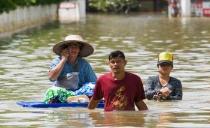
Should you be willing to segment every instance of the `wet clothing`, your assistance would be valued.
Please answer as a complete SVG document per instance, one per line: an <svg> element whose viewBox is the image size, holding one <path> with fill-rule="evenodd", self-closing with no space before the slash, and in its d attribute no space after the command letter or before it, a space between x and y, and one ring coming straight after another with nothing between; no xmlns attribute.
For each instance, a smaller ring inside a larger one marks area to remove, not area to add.
<svg viewBox="0 0 210 128"><path fill-rule="evenodd" d="M182 100L182 86L181 81L173 77L170 77L170 79L167 85L163 86L161 84L159 80L159 76L153 76L151 77L150 77L146 80L145 85L145 93L146 97L148 100L152 100L154 97L154 96L158 94L160 89L164 87L168 87L171 91L171 92L168 97L167 97L161 100Z"/></svg>
<svg viewBox="0 0 210 128"><path fill-rule="evenodd" d="M99 100L103 98L104 98L105 102L105 106L104 110L106 111L121 110L135 110L135 106L134 103L142 100L146 98L145 97L143 85L141 79L137 75L127 72L126 71L125 78L122 80L114 80L111 73L107 73L103 75L97 80L96 85L93 96L94 101L95 100Z"/></svg>
<svg viewBox="0 0 210 128"><path fill-rule="evenodd" d="M75 93L73 91L69 91L64 88L60 87L53 86L49 88L48 89L46 92L44 96L44 102L47 103L65 103L67 102L67 98L71 96L75 96Z"/></svg>
<svg viewBox="0 0 210 128"><path fill-rule="evenodd" d="M67 62L65 64L62 71L57 79L58 80L53 81L53 85L60 87L62 87L72 91L74 91L80 88L84 83L91 82L96 82L96 76L92 68L88 62L84 59L79 57L76 62L77 63L73 65ZM50 69L56 68L54 67L61 61L61 57L58 57L54 59L50 65Z"/></svg>

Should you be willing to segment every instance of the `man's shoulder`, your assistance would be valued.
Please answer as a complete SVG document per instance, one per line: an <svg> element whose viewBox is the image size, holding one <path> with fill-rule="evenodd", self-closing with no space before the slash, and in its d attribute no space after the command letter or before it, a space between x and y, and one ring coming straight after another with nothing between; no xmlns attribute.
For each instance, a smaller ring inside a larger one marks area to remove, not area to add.
<svg viewBox="0 0 210 128"><path fill-rule="evenodd" d="M181 82L178 78L172 77L171 76L171 81Z"/></svg>
<svg viewBox="0 0 210 128"><path fill-rule="evenodd" d="M140 77L136 74L131 72L127 72L125 73L129 76L136 77Z"/></svg>
<svg viewBox="0 0 210 128"><path fill-rule="evenodd" d="M150 76L146 79L149 79L154 80L158 78L157 74L156 76Z"/></svg>
<svg viewBox="0 0 210 128"><path fill-rule="evenodd" d="M126 72L126 76L130 79L141 79L139 75L131 72Z"/></svg>
<svg viewBox="0 0 210 128"><path fill-rule="evenodd" d="M111 73L109 72L107 72L105 73L101 75L100 75L98 79L106 79L110 77L111 75Z"/></svg>
<svg viewBox="0 0 210 128"><path fill-rule="evenodd" d="M109 72L107 72L101 75L100 76L101 78L110 76L112 74Z"/></svg>

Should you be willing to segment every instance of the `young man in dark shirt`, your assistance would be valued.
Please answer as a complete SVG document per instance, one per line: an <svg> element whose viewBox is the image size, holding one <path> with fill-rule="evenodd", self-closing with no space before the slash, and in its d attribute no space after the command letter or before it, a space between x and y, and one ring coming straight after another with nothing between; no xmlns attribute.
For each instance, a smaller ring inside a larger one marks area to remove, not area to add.
<svg viewBox="0 0 210 128"><path fill-rule="evenodd" d="M182 100L182 86L181 81L175 78L170 76L170 74L173 68L173 54L169 52L163 52L159 54L158 59L157 68L158 66L158 74L159 75L150 77L146 80L145 87L145 93L146 97L148 100L152 100L152 99L161 101L162 100Z"/></svg>

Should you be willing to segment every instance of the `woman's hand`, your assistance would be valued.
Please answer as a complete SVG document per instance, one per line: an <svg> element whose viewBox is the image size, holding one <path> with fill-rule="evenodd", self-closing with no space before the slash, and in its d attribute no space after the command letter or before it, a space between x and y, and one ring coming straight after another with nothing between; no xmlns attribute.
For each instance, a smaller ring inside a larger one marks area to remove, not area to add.
<svg viewBox="0 0 210 128"><path fill-rule="evenodd" d="M64 48L61 52L61 55L62 59L66 59L67 60L69 56L69 52L67 48L65 50Z"/></svg>
<svg viewBox="0 0 210 128"><path fill-rule="evenodd" d="M170 96L168 95L172 92L171 91L168 87L163 87L165 88L160 89L160 91L163 97L165 97Z"/></svg>

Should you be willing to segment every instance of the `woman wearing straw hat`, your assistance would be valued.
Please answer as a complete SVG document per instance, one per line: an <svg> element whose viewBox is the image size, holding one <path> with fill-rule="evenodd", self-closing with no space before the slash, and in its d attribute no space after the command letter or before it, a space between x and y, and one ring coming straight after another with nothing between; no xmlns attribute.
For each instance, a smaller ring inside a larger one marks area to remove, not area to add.
<svg viewBox="0 0 210 128"><path fill-rule="evenodd" d="M96 81L96 76L91 66L83 57L86 57L92 54L94 51L93 47L88 43L79 35L70 35L66 37L65 36L65 40L58 43L53 46L53 52L58 55L51 63L50 65L50 69L48 75L50 80L53 81L53 85L56 87L61 87L66 89L66 90L78 92L77 90L81 88L85 83L92 83ZM82 92L83 91L85 93L83 88Z"/></svg>
<svg viewBox="0 0 210 128"><path fill-rule="evenodd" d="M170 76L170 74L173 68L173 54L169 52L163 52L159 54L158 59L157 68L158 66L158 74L159 75L150 77L146 80L145 87L145 92L146 98L150 100L152 99L160 101L161 100L182 100L182 86L181 81L175 78Z"/></svg>

